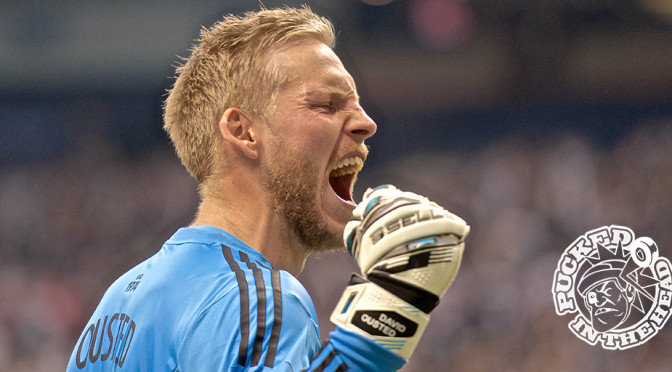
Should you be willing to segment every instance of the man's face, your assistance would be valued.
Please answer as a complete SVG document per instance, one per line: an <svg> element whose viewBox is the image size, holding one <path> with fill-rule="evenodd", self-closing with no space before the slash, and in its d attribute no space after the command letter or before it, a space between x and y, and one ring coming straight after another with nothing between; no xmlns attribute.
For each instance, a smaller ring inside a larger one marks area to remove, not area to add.
<svg viewBox="0 0 672 372"><path fill-rule="evenodd" d="M605 332L618 326L629 316L630 302L626 296L625 291L621 289L616 280L608 280L598 284L589 290L585 296L586 303L590 309L592 317L593 328L600 332Z"/></svg>
<svg viewBox="0 0 672 372"><path fill-rule="evenodd" d="M363 141L375 133L377 127L360 106L354 82L336 55L325 45L316 41L303 39L289 44L272 54L268 63L277 63L280 71L291 75L290 82L279 91L273 123L269 123L274 135L263 162L264 182L269 191L277 212L284 216L301 243L310 251L316 251L343 247L342 232L356 205L352 199L352 192L357 173L361 168L368 152Z"/></svg>

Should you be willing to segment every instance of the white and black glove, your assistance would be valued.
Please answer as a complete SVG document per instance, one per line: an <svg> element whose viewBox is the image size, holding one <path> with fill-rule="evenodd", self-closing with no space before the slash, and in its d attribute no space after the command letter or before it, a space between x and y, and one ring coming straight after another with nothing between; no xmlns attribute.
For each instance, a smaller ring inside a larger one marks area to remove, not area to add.
<svg viewBox="0 0 672 372"><path fill-rule="evenodd" d="M332 314L331 321L342 328L362 334L407 359L411 356L429 320L429 313L439 302L440 298L452 283L459 269L464 247L464 240L470 229L465 221L426 198L410 192L404 192L391 185L384 185L366 191L362 202L358 204L344 230L344 242L350 253L355 257L363 275L354 274Z"/></svg>

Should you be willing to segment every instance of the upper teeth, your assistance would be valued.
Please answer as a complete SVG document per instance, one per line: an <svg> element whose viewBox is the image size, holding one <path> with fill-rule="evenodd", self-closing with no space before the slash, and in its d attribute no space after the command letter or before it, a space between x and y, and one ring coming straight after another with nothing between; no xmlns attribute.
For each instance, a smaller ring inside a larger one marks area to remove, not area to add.
<svg viewBox="0 0 672 372"><path fill-rule="evenodd" d="M337 163L332 169L330 176L335 177L341 176L355 172L361 170L363 164L363 160L358 156L354 156L349 158L344 159Z"/></svg>

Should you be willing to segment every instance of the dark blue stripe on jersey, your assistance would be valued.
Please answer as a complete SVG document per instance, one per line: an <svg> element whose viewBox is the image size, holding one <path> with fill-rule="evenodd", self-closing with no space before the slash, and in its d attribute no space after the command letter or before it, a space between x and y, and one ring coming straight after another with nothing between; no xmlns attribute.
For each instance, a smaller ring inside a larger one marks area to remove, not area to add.
<svg viewBox="0 0 672 372"><path fill-rule="evenodd" d="M240 293L240 317L241 339L239 346L238 365L245 366L248 351L249 333L249 302L248 287L244 272L242 270L234 259L230 248L222 244L222 251L226 260L236 277Z"/></svg>
<svg viewBox="0 0 672 372"><path fill-rule="evenodd" d="M269 367L273 367L280 335L282 323L282 292L280 277L280 272L277 270L271 270L271 277L273 290L274 312L274 321L272 327L267 354L265 359L264 366Z"/></svg>
<svg viewBox="0 0 672 372"><path fill-rule="evenodd" d="M257 323L255 339L253 345L252 357L250 365L253 366L258 365L262 353L266 327L266 290L262 272L255 264L251 262L246 254L241 251L240 253L241 261L246 263L249 268L252 269L255 282L257 298L257 318L256 323Z"/></svg>
<svg viewBox="0 0 672 372"><path fill-rule="evenodd" d="M322 362L316 369L313 370L316 372L320 372L324 371L326 367L328 367L337 354L337 353L336 349L332 349L325 359Z"/></svg>
<svg viewBox="0 0 672 372"><path fill-rule="evenodd" d="M344 362L343 362L336 368L335 372L342 372L347 370L348 368L347 364Z"/></svg>

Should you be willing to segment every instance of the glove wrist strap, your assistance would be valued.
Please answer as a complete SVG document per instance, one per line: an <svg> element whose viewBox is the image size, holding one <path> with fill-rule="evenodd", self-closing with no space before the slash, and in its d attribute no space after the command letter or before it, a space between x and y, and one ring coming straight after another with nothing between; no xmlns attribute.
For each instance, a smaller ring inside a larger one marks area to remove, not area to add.
<svg viewBox="0 0 672 372"><path fill-rule="evenodd" d="M424 331L429 320L429 315L384 289L380 286L354 273L350 281L332 314L330 320L341 328L361 334L400 356L407 359L411 356Z"/></svg>
<svg viewBox="0 0 672 372"><path fill-rule="evenodd" d="M432 293L419 286L396 279L386 272L378 270L374 270L366 276L370 281L374 283L427 314L429 313L440 303L440 297Z"/></svg>

